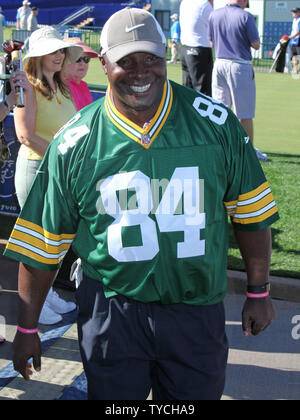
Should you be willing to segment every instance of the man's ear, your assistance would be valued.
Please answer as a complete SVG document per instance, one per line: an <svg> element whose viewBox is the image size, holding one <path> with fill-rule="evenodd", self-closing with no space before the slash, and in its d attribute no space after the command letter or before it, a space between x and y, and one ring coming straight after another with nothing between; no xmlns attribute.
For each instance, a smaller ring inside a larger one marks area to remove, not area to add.
<svg viewBox="0 0 300 420"><path fill-rule="evenodd" d="M102 56L99 56L99 59L101 63L103 70L105 74L106 76L107 74L107 66L105 60L106 59Z"/></svg>

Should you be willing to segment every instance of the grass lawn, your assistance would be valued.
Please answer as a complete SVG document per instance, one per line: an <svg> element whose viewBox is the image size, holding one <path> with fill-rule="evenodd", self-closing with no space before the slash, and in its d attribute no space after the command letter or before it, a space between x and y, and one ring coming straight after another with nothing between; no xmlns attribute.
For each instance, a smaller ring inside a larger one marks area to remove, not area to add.
<svg viewBox="0 0 300 420"><path fill-rule="evenodd" d="M270 160L262 164L264 171L272 189L277 204L279 209L280 219L272 226L273 246L271 265L271 275L280 276L292 277L300 279L300 246L298 225L300 221L300 157L294 157L274 154L269 156ZM232 269L244 270L244 265L235 241L232 229L230 229L230 244L228 266Z"/></svg>
<svg viewBox="0 0 300 420"><path fill-rule="evenodd" d="M299 112L300 84L300 79L293 79L291 75L271 73L256 73L257 97L257 103L255 123L255 144L261 150L268 153L270 160L262 164L279 208L281 219L272 226L273 237L273 250L271 268L272 275L300 278L300 244L299 237L300 215L300 116ZM91 84L106 85L107 81L98 60L91 60L89 72L86 81ZM231 231L228 268L243 270L243 263ZM0 216L0 238L7 238L13 221L11 217ZM169 65L168 70L168 78L181 84L181 70L180 65Z"/></svg>

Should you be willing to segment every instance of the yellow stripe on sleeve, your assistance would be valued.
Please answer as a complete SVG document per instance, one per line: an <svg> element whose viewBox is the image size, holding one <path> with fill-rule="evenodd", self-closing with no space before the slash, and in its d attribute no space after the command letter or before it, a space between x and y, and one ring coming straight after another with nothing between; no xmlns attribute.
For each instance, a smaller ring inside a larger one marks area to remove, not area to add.
<svg viewBox="0 0 300 420"><path fill-rule="evenodd" d="M6 249L14 252L27 257L33 260L46 265L58 265L62 259L64 257L63 256L52 259L46 258L21 246L13 244L9 242L7 243Z"/></svg>
<svg viewBox="0 0 300 420"><path fill-rule="evenodd" d="M262 222L266 220L270 217L278 212L277 206L275 204L274 207L273 207L264 213L258 216L247 218L240 219L240 218L233 217L233 222L239 224L249 224L258 223Z"/></svg>
<svg viewBox="0 0 300 420"><path fill-rule="evenodd" d="M228 215L232 218L235 223L244 224L250 224L262 222L278 212L276 204L268 182L265 182L255 189L247 193L240 194L238 200L229 202L224 202Z"/></svg>
<svg viewBox="0 0 300 420"><path fill-rule="evenodd" d="M244 206L238 205L236 209L236 214L243 214L248 213L255 212L263 208L269 204L274 200L273 196L270 192L267 196L257 202L247 205Z"/></svg>
<svg viewBox="0 0 300 420"><path fill-rule="evenodd" d="M268 188L270 188L268 182L266 182L262 184L254 190L251 191L247 193L241 194L238 199L239 202L246 200L251 199L255 197L264 191Z"/></svg>
<svg viewBox="0 0 300 420"><path fill-rule="evenodd" d="M40 226L33 223L20 218L16 221L16 225L27 228L44 236L45 238L56 241L67 240L71 240L71 241L75 238L76 234L64 234L56 235L58 234L53 234L45 230L41 227Z"/></svg>
<svg viewBox="0 0 300 420"><path fill-rule="evenodd" d="M40 239L25 233L21 232L17 230L13 230L11 237L12 238L30 245L43 251L46 253L55 255L60 253L61 252L69 249L71 244L69 243L59 243L58 245L54 245L48 244L42 240Z"/></svg>

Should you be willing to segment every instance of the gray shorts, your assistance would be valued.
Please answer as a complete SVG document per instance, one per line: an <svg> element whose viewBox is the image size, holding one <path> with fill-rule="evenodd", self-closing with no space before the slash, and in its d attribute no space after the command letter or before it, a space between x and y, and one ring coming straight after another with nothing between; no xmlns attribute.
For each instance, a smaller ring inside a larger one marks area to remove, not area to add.
<svg viewBox="0 0 300 420"><path fill-rule="evenodd" d="M254 72L251 64L238 63L233 61L227 60L217 59L214 64L212 80L212 97L217 100L223 103L230 108L233 107L235 113L239 119L251 119L255 117L256 94L256 90Z"/></svg>

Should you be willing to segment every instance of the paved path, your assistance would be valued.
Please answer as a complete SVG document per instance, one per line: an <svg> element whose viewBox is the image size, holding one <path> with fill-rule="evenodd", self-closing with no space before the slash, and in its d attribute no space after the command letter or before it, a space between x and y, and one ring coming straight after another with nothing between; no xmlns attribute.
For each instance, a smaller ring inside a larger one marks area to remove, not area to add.
<svg viewBox="0 0 300 420"><path fill-rule="evenodd" d="M247 400L300 400L300 327L292 323L292 319L299 314L299 323L300 325L300 304L280 300L273 301L277 311L277 317L271 327L260 336L244 338L241 332L241 318L240 314L244 299L241 295L229 295L226 300L227 333L231 348L227 376L227 382L224 399ZM293 339L293 335L299 336L298 340Z"/></svg>
<svg viewBox="0 0 300 420"><path fill-rule="evenodd" d="M258 337L244 338L241 329L241 312L244 300L243 295L229 294L225 302L226 306L227 332L231 348L230 353L226 386L223 399L244 400L300 400L300 304L286 301L275 300L275 305L278 312L276 321L268 330ZM86 399L86 383L82 368L78 349L77 334L75 325L76 313L65 316L63 322L54 327L41 327L44 353L43 360L43 369L41 373L35 374L33 380L28 383L16 375L12 368L11 361L11 343L15 332L17 299L17 271L16 264L7 260L5 266L1 265L0 276L0 282L4 289L0 295L0 314L5 317L7 343L0 345L0 400L23 399L27 400L46 399ZM68 299L73 300L73 294L58 290L59 294ZM299 327L292 323L292 319L297 320Z"/></svg>

